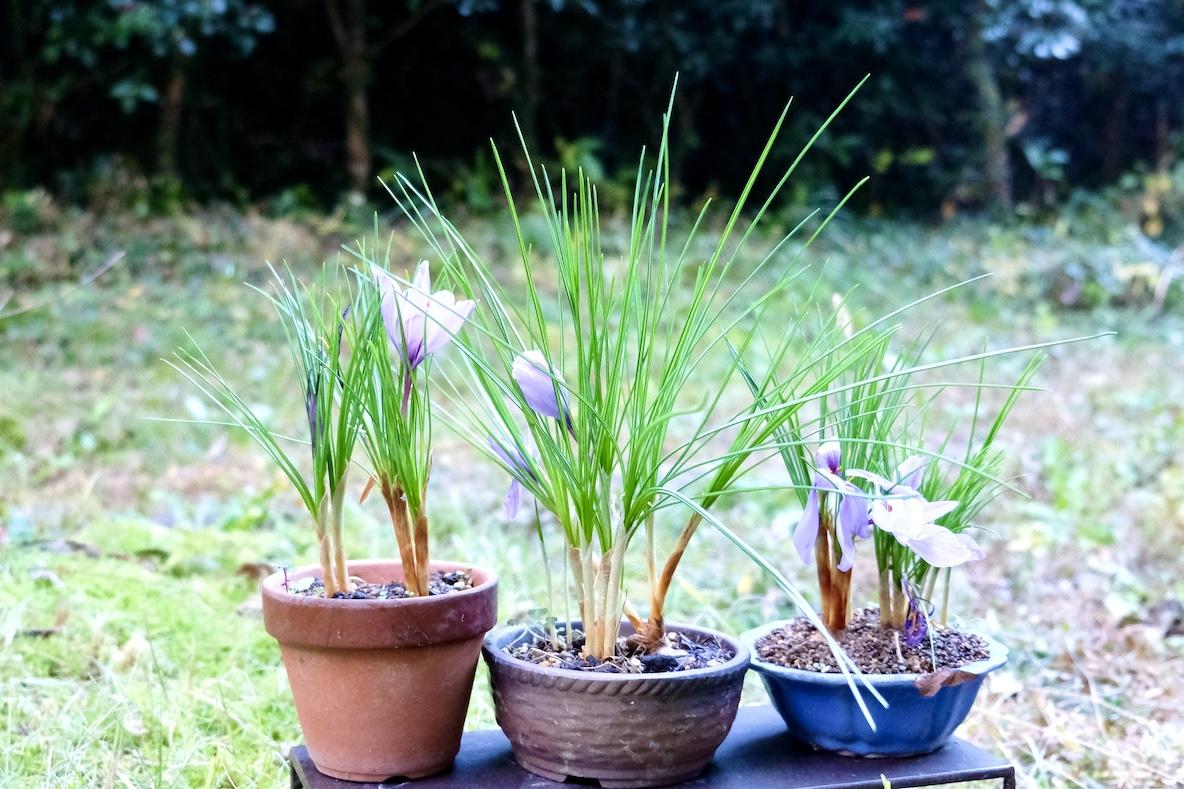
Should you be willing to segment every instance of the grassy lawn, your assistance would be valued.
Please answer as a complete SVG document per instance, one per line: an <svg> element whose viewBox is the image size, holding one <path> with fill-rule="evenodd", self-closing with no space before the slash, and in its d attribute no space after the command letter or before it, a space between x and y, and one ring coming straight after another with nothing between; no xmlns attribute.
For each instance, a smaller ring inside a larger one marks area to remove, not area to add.
<svg viewBox="0 0 1184 789"><path fill-rule="evenodd" d="M271 567L312 561L312 533L295 496L244 437L210 426L152 420L214 418L199 396L162 361L191 334L285 433L299 431L300 397L265 302L241 283L265 281L267 259L309 271L354 235L354 224L342 218L273 219L213 212L172 220L77 217L0 240L0 269L15 294L8 308L44 304L0 322L0 786L279 786L286 780L283 753L300 738L276 647L261 627L257 581ZM839 225L804 257L829 291L858 287L851 300L873 315L982 270L997 276L953 294L908 320L915 329L935 328L932 357L1117 328L1119 336L1053 350L1037 381L1050 391L1024 397L1004 437L1026 498L1002 498L986 518L996 533L986 560L957 576L952 606L961 621L1010 645L1013 660L991 680L962 733L1015 759L1028 785L1149 786L1184 781L1184 639L1179 547L1184 537L1184 315L1171 304L1158 315L1107 297L1105 278L1074 279L1074 266L1138 274L1142 259L1121 237L1083 243L1070 233L958 223L939 229L868 222ZM501 620L547 605L547 593L530 522L505 523L500 506L506 480L444 433L438 439L433 475L434 556L493 564L501 573ZM761 574L717 534L699 532L671 596L669 618L736 632L793 611ZM787 491L732 500L720 515L809 590L812 573L794 557L788 536L799 512ZM394 541L378 498L356 505L346 524L352 556L394 555ZM472 221L471 231L494 258L511 262L509 238L496 223ZM482 668L467 723L472 729L494 725ZM119 249L126 259L89 288L65 284ZM967 413L972 395L951 390L942 409L954 419ZM876 587L870 574L855 578L856 599L871 601ZM418 251L410 237L399 236L395 253L410 265ZM750 678L744 703L764 701L758 682ZM999 379L1015 375L1022 359L999 363ZM668 544L678 527L672 519L662 532ZM760 474L781 479L772 463Z"/></svg>

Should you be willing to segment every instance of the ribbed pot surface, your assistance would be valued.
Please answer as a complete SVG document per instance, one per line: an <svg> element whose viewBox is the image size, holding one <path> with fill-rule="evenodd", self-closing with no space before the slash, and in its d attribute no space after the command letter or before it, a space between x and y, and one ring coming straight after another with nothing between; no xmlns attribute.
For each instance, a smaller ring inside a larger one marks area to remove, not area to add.
<svg viewBox="0 0 1184 789"><path fill-rule="evenodd" d="M515 761L532 772L559 781L571 778L598 780L603 787L646 787L667 785L692 778L705 767L729 731L736 714L749 657L748 650L738 642L720 634L691 627L673 626L667 628L698 640L716 638L735 655L721 666L677 672L636 675L597 673L540 666L510 656L503 649L532 636L522 627L507 627L489 633L482 653L489 667L497 721L511 743Z"/></svg>

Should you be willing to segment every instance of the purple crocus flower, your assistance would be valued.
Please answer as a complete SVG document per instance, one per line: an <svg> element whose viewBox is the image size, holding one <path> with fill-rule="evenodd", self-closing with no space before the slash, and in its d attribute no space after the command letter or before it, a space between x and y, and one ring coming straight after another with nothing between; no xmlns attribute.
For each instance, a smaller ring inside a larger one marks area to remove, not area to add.
<svg viewBox="0 0 1184 789"><path fill-rule="evenodd" d="M908 607L903 628L903 633L906 646L914 648L920 645L926 637L928 632L928 620L932 612L932 606L916 594L912 584L906 579L901 579L901 587L908 600Z"/></svg>
<svg viewBox="0 0 1184 789"><path fill-rule="evenodd" d="M958 507L959 501L930 502L917 495L903 498L881 499L873 502L871 508L871 519L878 528L893 535L899 542L933 567L945 568L980 559L985 555L970 535L956 533L933 522Z"/></svg>
<svg viewBox="0 0 1184 789"><path fill-rule="evenodd" d="M526 478L537 481L537 477L525 455L514 442L504 442L491 436L487 440L488 445L493 453L499 458L510 472L512 477L510 486L503 504L504 514L507 519L515 518L519 508L523 486L520 480Z"/></svg>
<svg viewBox="0 0 1184 789"><path fill-rule="evenodd" d="M563 420L567 427L571 430L571 417L566 388L561 375L553 370L541 352L537 350L528 350L518 355L512 365L512 375L529 407L541 415Z"/></svg>
<svg viewBox="0 0 1184 789"><path fill-rule="evenodd" d="M808 564L811 560L821 522L820 509L822 501L820 492L832 491L839 496L835 531L841 551L839 570L845 572L852 568L855 554L854 537L866 539L870 536L867 500L858 489L840 475L841 463L841 448L837 442L827 442L820 447L816 455L816 474L802 516L794 532L794 544L803 561Z"/></svg>
<svg viewBox="0 0 1184 789"><path fill-rule="evenodd" d="M475 302L468 300L457 300L455 295L448 291L431 292L429 264L426 260L419 264L410 287L401 290L395 278L378 269L374 274L382 296L381 308L384 324L391 343L408 364L408 370L414 370L430 355L438 351L454 338L475 308Z"/></svg>

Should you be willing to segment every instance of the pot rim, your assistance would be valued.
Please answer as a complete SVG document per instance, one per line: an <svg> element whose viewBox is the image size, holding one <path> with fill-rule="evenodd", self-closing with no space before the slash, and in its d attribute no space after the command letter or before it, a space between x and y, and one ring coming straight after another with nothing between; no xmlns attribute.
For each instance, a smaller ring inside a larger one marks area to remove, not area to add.
<svg viewBox="0 0 1184 789"><path fill-rule="evenodd" d="M325 609L358 608L364 603L367 607L396 608L434 605L440 605L442 601L457 601L484 594L498 583L498 575L492 570L472 563L441 560L430 560L429 565L431 570L448 571L462 569L485 576L486 580L482 583L464 590L452 592L442 595L386 599L362 599L317 597L293 594L282 588L285 576L284 568L266 577L262 583L263 594L282 604L291 604ZM319 563L302 565L288 570L286 577L289 582L311 576L317 577L322 568ZM402 569L402 563L399 559L387 558L348 559L346 568L352 571L355 566L366 565L395 565Z"/></svg>
<svg viewBox="0 0 1184 789"><path fill-rule="evenodd" d="M763 660L755 646L758 640L774 630L795 621L789 618L770 622L744 632L739 637L751 653L751 668L755 671L797 681L847 686L847 680L842 672L817 672L787 667ZM953 670L983 676L1001 667L1007 662L1009 651L1003 644L988 636L972 632L988 643L989 653L986 658L958 667ZM863 678L878 686L889 685L913 685L923 674L913 672L896 674L861 674Z"/></svg>
<svg viewBox="0 0 1184 789"><path fill-rule="evenodd" d="M654 680L685 681L746 670L752 660L748 644L741 639L715 630L689 625L667 624L665 629L680 632L711 635L735 651L731 659L718 665L680 671L631 674L621 673L608 673L544 666L517 658L492 645L498 639L510 633L518 633L531 629L530 625L504 625L487 632L483 645L483 653L490 659L527 673L584 679L593 682L618 683ZM632 630L628 622L622 622L622 630ZM572 619L573 624L581 622Z"/></svg>

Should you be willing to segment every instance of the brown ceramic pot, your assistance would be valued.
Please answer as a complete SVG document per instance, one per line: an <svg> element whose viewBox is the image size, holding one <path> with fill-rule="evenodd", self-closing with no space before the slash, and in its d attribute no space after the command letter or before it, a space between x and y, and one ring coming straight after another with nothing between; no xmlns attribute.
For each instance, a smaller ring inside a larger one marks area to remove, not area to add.
<svg viewBox="0 0 1184 789"><path fill-rule="evenodd" d="M390 600L329 599L294 595L285 590L283 573L274 574L263 582L263 614L266 629L279 643L303 733L312 761L321 772L344 780L378 782L393 776L422 777L448 769L457 754L483 636L496 622L496 576L492 571L457 563L431 562L432 571L470 570L473 588L438 596ZM370 582L388 582L404 579L401 563L391 560L349 562L349 573ZM289 582L320 573L319 566L307 566L286 574Z"/></svg>
<svg viewBox="0 0 1184 789"><path fill-rule="evenodd" d="M571 778L598 781L602 787L647 787L667 785L694 778L706 766L734 723L750 652L739 642L715 632L673 625L669 629L700 639L716 638L734 652L734 657L721 666L677 672L645 674L610 674L544 667L512 657L503 650L535 636L522 627L505 627L486 636L483 655L489 667L497 721L511 743L514 759L525 769L559 782Z"/></svg>

